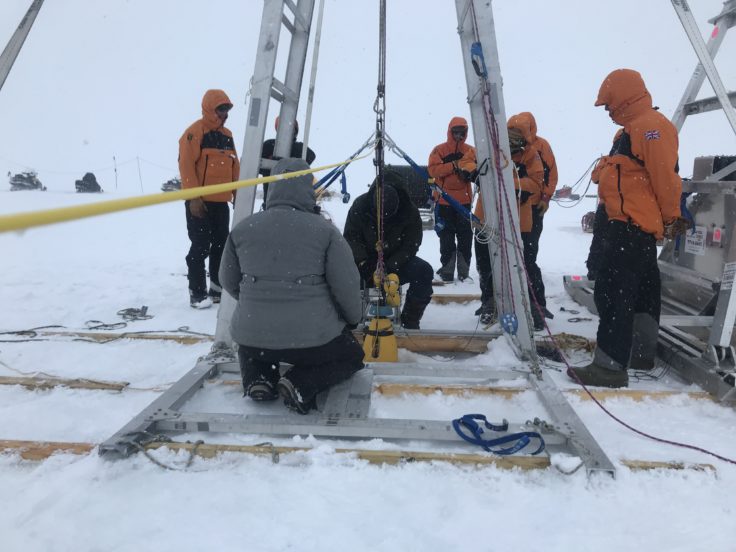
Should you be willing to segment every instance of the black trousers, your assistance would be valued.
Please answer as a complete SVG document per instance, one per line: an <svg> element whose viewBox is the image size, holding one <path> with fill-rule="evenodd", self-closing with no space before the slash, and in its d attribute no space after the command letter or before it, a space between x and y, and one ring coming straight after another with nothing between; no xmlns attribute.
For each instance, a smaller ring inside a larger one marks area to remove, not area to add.
<svg viewBox="0 0 736 552"><path fill-rule="evenodd" d="M280 377L279 364L283 362L294 366L285 374L301 395L303 402L308 402L318 393L347 379L363 367L364 351L350 331L346 328L340 335L323 345L305 348L272 350L240 345L238 352L244 391L248 389L253 382L265 381L275 386Z"/></svg>
<svg viewBox="0 0 736 552"><path fill-rule="evenodd" d="M494 287L491 261L487 243L482 243L475 239L476 267L479 273L481 294L481 303L484 305L491 304L490 302L494 301ZM541 289L535 289L534 285L541 282L541 272L529 253L532 247L527 248L527 243L533 241L528 233L521 233L524 247L524 260L527 271L529 275L529 286L530 300L532 291L535 294L539 293L542 298L544 297L544 287L542 282ZM532 301L534 319L543 320L544 314L539 312ZM545 306L545 303L539 302L540 306Z"/></svg>
<svg viewBox="0 0 736 552"><path fill-rule="evenodd" d="M594 298L600 319L597 335L597 346L610 357L624 368L628 365L632 344L635 314L649 314L658 324L661 310L661 283L657 260L656 241L653 235L644 232L637 227L621 221L611 221L606 225L604 234L605 250L601 260L596 280Z"/></svg>
<svg viewBox="0 0 736 552"><path fill-rule="evenodd" d="M494 288L492 274L492 268L488 244L479 242L477 239L474 239L474 243L476 262L476 267L479 275L481 294L481 301L482 305L490 305L494 300Z"/></svg>
<svg viewBox="0 0 736 552"><path fill-rule="evenodd" d="M537 303L541 306L546 307L545 288L541 271L537 263L537 258L539 250L539 242L543 228L543 216L536 206L532 206L532 230L528 233L522 233L523 246L524 252L524 258L529 278L529 286L535 296Z"/></svg>
<svg viewBox="0 0 736 552"><path fill-rule="evenodd" d="M601 263L605 254L605 234L608 218L605 205L601 203L598 206L596 211L593 226L593 235L586 264L588 270L587 277L591 280L595 280L597 276Z"/></svg>
<svg viewBox="0 0 736 552"><path fill-rule="evenodd" d="M443 267L453 259L457 251L462 256L467 266L470 266L472 255L471 249L472 247L473 235L470 220L462 215L452 207L448 205L438 205L438 213L444 222L444 228L438 233L440 240L440 261ZM470 211L471 205L467 204L463 206Z"/></svg>
<svg viewBox="0 0 736 552"><path fill-rule="evenodd" d="M193 295L201 297L207 295L207 281L205 269L205 259L209 258L209 269L210 281L219 287L219 279L218 274L223 251L229 232L230 213L228 202L204 202L207 210L205 217L199 218L192 216L189 209L189 201L185 201L185 207L188 236L191 242L190 249L186 257L188 272L189 290Z"/></svg>
<svg viewBox="0 0 736 552"><path fill-rule="evenodd" d="M424 260L416 256L411 258L398 269L397 274L401 284L410 284L406 294L406 303L415 303L416 305L425 306L430 302L433 292L432 283L434 275L433 270L430 264Z"/></svg>

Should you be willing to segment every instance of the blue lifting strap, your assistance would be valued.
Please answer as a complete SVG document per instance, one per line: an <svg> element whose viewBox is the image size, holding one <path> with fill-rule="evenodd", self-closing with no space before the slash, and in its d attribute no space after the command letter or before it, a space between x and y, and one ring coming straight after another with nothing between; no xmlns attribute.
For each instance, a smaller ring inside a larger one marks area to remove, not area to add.
<svg viewBox="0 0 736 552"><path fill-rule="evenodd" d="M477 76L487 79L488 76L487 67L485 63L484 57L482 49L480 42L473 42L470 49L471 57L471 61Z"/></svg>
<svg viewBox="0 0 736 552"><path fill-rule="evenodd" d="M508 431L508 423L505 419L500 425L489 423L486 416L481 414L466 414L460 418L452 420L453 427L457 434L466 442L480 446L485 450L497 455L510 455L520 451L529 445L532 439L538 439L539 445L537 449L529 454L536 455L545 450L545 443L541 435L537 432L519 432L492 439L483 439L484 428L490 431ZM510 447L502 448L498 446L513 443ZM477 422L481 421L482 425Z"/></svg>
<svg viewBox="0 0 736 552"><path fill-rule="evenodd" d="M681 215L689 221L692 229L692 234L696 233L695 232L695 220L692 214L687 207L687 199L691 194L691 192L682 192L681 196L680 205ZM675 240L675 245L674 247L676 251L679 251L680 246L681 236L678 235Z"/></svg>
<svg viewBox="0 0 736 552"><path fill-rule="evenodd" d="M350 202L350 195L347 191L347 182L345 172L344 170L341 175L341 184L342 202L346 204Z"/></svg>

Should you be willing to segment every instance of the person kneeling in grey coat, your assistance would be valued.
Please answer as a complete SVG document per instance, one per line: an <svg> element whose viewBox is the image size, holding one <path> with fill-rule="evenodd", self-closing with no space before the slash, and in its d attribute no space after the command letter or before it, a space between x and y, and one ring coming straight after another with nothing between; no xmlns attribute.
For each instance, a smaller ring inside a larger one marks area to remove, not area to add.
<svg viewBox="0 0 736 552"><path fill-rule="evenodd" d="M318 393L346 379L363 367L364 352L349 329L360 321L362 313L360 278L349 246L338 229L321 215L315 199L311 174L273 182L270 187L265 209L244 219L233 228L226 242L219 274L222 288L238 301L230 326L231 334L238 347L244 394L257 401L274 400L280 395L289 408L303 414L316 407L315 398ZM287 158L279 161L272 171L273 175L308 169L306 162L300 159ZM280 378L280 362L291 364L292 368Z"/></svg>

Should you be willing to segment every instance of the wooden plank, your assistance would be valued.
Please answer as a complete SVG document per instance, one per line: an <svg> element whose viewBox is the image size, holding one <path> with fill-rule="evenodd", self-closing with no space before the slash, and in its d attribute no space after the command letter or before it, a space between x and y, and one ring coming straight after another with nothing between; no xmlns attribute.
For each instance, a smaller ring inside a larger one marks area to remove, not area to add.
<svg viewBox="0 0 736 552"><path fill-rule="evenodd" d="M0 440L0 452L16 452L25 460L39 461L44 460L57 453L63 453L81 455L89 454L97 445L88 443L61 442L28 441L20 440Z"/></svg>
<svg viewBox="0 0 736 552"><path fill-rule="evenodd" d="M215 336L207 335L190 335L159 333L143 333L129 332L114 333L110 332L72 331L38 331L38 335L82 338L102 342L112 340L122 339L143 340L154 340L173 341L182 344L189 345L213 341Z"/></svg>
<svg viewBox="0 0 736 552"><path fill-rule="evenodd" d="M691 463L677 462L655 461L633 460L622 459L621 463L626 466L635 471L644 471L658 469L685 470L705 471L716 472L716 468L712 464Z"/></svg>
<svg viewBox="0 0 736 552"><path fill-rule="evenodd" d="M443 305L448 304L458 303L463 304L468 303L474 301L479 301L481 296L478 294L434 294L432 297L432 302Z"/></svg>
<svg viewBox="0 0 736 552"><path fill-rule="evenodd" d="M65 387L73 389L104 390L121 391L126 388L129 384L128 382L109 382L79 378L75 379L69 379L46 377L30 377L0 376L0 385L20 385L29 389L48 389L58 387Z"/></svg>
<svg viewBox="0 0 736 552"><path fill-rule="evenodd" d="M614 389L598 390L591 391L595 398L602 401L612 398L627 398L637 402L647 399L658 400L675 396L685 396L699 400L715 400L709 393L702 391L691 391L685 392L674 390L646 390L624 389ZM566 393L570 393L578 396L583 400L592 400L589 394L581 388L563 390Z"/></svg>
<svg viewBox="0 0 736 552"><path fill-rule="evenodd" d="M412 451L379 451L339 448L334 451L340 454L350 454L373 464L385 464L394 465L413 462L445 462L454 464L483 466L492 465L502 469L518 468L523 470L544 469L550 466L549 457L544 455L538 456L499 457L490 455L424 452ZM148 444L145 448L149 450L165 447L174 450L194 451L195 455L205 458L212 458L221 453L228 452L270 456L276 458L280 455L299 452L307 453L312 449L304 447L294 447L272 446L268 444L254 445L197 444L192 443L157 442ZM92 443L31 441L23 440L0 440L0 453L18 453L24 460L35 461L42 461L57 453L81 455L90 454L97 445ZM624 459L620 463L635 471L661 469L707 471L716 473L716 468L710 464Z"/></svg>
<svg viewBox="0 0 736 552"><path fill-rule="evenodd" d="M496 337L474 336L469 337L465 336L448 336L396 335L398 347L414 352L422 353L431 352L456 352L481 353L487 352L487 346L490 340ZM362 336L360 340L362 343Z"/></svg>
<svg viewBox="0 0 736 552"><path fill-rule="evenodd" d="M411 394L427 396L438 392L450 396L497 396L505 399L509 399L531 389L523 387L494 387L469 384L401 383L395 382L381 382L373 386L374 391L386 397L396 397L405 394ZM613 398L627 398L637 402L647 399L658 400L676 396L685 396L698 400L715 400L709 393L702 391L650 390L616 389L594 390L593 394L598 400L603 401ZM567 389L562 392L576 395L582 400L593 400L583 389ZM208 383L231 385L241 385L240 380L209 380Z"/></svg>
<svg viewBox="0 0 736 552"><path fill-rule="evenodd" d="M544 469L550 466L549 457L545 455L500 457L490 455L409 451L367 450L344 448L338 448L334 451L339 454L349 454L373 464L383 464L394 465L415 462L445 462L453 464L472 465L494 465L501 469L509 469L518 468L523 470ZM270 456L276 458L281 454L300 453L307 453L312 449L304 447L289 447L265 445L226 445L220 444L166 443L157 442L146 446L147 450L165 447L174 450L180 450L195 451L195 455L207 458L211 458L225 452L230 452Z"/></svg>
<svg viewBox="0 0 736 552"><path fill-rule="evenodd" d="M490 395L497 396L508 399L513 397L524 391L531 391L527 388L494 387L486 386L435 384L412 384L388 382L381 382L374 386L374 390L384 396L393 397L407 394L430 395L440 391L443 395L454 396L463 396Z"/></svg>

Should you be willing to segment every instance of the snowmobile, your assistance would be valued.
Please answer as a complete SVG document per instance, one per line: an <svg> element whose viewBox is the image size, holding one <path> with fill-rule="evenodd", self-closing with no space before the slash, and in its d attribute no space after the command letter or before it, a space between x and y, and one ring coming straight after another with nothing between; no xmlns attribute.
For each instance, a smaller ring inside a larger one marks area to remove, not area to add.
<svg viewBox="0 0 736 552"><path fill-rule="evenodd" d="M16 174L11 176L10 171L8 174L11 187L11 191L34 190L46 191L47 187L43 186L37 176L37 173L33 171L29 171Z"/></svg>
<svg viewBox="0 0 736 552"><path fill-rule="evenodd" d="M76 193L98 193L103 191L98 183L94 174L89 172L83 176L81 180L75 180Z"/></svg>
<svg viewBox="0 0 736 552"><path fill-rule="evenodd" d="M163 192L167 192L176 191L181 189L181 180L175 177L162 184L161 189Z"/></svg>

